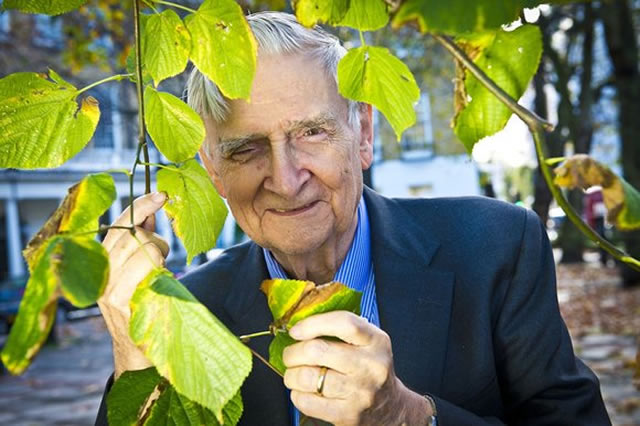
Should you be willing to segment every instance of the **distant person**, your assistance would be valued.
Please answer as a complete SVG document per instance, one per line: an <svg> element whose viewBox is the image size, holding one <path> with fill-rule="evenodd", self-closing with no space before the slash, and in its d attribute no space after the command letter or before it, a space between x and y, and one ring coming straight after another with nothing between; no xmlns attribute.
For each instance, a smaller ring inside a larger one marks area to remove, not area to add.
<svg viewBox="0 0 640 426"><path fill-rule="evenodd" d="M247 17L258 42L258 63L250 101L223 99L215 85L194 69L188 87L189 102L204 118L208 134L200 156L220 194L225 197L235 218L251 241L236 246L182 278L193 294L237 335L263 329L272 319L259 285L265 278L288 277L322 283L336 279L363 292L362 317L342 311L312 316L289 330L297 342L283 352L287 368L284 381L258 362L241 389L244 405L242 425L297 425L299 413L339 425L493 425L506 423L524 425L610 425L595 376L575 355L557 304L554 263L546 233L534 212L481 197L434 199L388 199L363 186L361 173L372 164L373 124L371 105L347 101L337 92L336 65L346 52L337 39L318 28L307 29L286 13L260 13ZM152 266L127 231L111 230L105 239L114 272L100 305L114 342L115 375L151 365L128 337L129 295ZM165 203L163 194L150 194L135 201L135 221L141 224ZM158 263L166 253L165 247L143 230L137 236L146 235ZM268 339L257 339L249 345L267 357ZM97 423L107 421L104 400ZM118 222L129 221L127 212Z"/></svg>

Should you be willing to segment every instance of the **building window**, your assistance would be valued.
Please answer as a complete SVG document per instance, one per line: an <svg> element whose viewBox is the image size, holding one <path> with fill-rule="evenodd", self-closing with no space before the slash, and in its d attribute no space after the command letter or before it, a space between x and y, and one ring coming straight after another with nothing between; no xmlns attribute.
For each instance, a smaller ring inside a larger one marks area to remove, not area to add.
<svg viewBox="0 0 640 426"><path fill-rule="evenodd" d="M428 158L434 155L434 145L430 106L430 99L427 93L423 92L420 100L416 107L417 121L415 125L405 131L402 137L401 143L402 151L401 157L406 160Z"/></svg>
<svg viewBox="0 0 640 426"><path fill-rule="evenodd" d="M36 46L55 49L64 49L64 44L62 26L63 23L61 18L44 15L34 15L34 33L33 42Z"/></svg>

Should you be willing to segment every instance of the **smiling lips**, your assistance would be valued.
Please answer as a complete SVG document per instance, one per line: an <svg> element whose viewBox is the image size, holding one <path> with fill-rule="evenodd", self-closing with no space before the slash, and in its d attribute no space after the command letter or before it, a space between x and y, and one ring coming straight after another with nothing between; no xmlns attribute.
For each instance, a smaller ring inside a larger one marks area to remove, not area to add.
<svg viewBox="0 0 640 426"><path fill-rule="evenodd" d="M319 201L314 201L310 203L300 207L289 209L278 209L274 208L266 210L279 216L292 216L304 213L308 211L314 207Z"/></svg>

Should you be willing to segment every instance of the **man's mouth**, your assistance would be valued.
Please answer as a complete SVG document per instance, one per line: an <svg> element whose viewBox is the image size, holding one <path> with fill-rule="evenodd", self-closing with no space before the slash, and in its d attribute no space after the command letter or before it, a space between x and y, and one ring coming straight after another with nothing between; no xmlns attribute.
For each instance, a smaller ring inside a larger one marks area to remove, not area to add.
<svg viewBox="0 0 640 426"><path fill-rule="evenodd" d="M280 216L290 216L300 214L305 212L309 210L315 206L319 202L314 200L313 202L298 207L290 208L277 208L267 209L271 212Z"/></svg>

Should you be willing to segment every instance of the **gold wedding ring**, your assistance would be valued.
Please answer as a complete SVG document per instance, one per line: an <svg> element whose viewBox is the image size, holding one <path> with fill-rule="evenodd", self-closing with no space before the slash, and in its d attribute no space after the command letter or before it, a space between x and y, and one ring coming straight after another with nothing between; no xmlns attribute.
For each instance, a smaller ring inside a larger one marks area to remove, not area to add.
<svg viewBox="0 0 640 426"><path fill-rule="evenodd" d="M316 389L317 394L323 396L323 390L326 378L326 373L327 375L328 368L324 366L320 368L320 374L318 378Z"/></svg>

